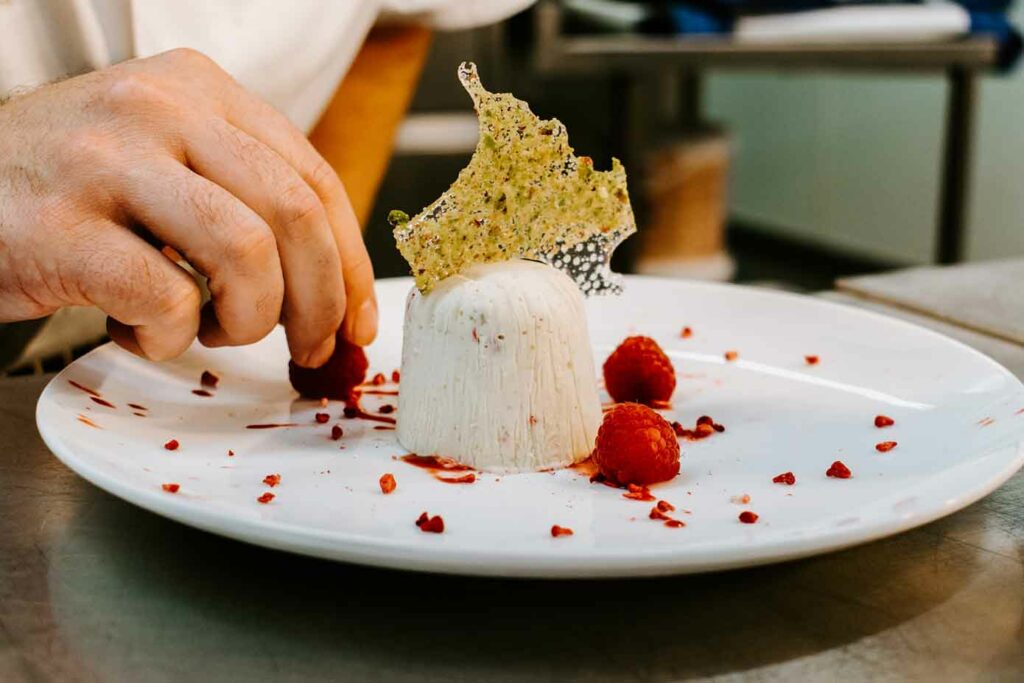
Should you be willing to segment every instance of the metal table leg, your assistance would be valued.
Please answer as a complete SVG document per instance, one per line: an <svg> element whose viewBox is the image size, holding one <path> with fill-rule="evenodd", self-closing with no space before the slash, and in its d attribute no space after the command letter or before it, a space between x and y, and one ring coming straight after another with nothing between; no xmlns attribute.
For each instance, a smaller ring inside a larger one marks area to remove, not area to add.
<svg viewBox="0 0 1024 683"><path fill-rule="evenodd" d="M964 255L967 208L967 197L970 175L973 123L977 94L976 71L955 67L947 71L949 85L944 138L943 163L939 203L938 230L936 246L936 262L943 264L956 263L963 260Z"/></svg>

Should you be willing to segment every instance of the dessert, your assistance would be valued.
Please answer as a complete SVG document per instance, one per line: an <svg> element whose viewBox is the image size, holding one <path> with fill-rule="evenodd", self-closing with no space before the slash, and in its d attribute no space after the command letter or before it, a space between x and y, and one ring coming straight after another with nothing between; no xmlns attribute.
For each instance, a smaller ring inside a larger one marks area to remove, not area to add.
<svg viewBox="0 0 1024 683"><path fill-rule="evenodd" d="M480 139L470 163L441 197L411 218L398 210L389 215L399 250L409 263L416 282L407 302L400 375L402 385L397 428L398 442L415 454L446 457L477 469L510 472L566 466L586 458L592 450L602 417L582 295L618 291L619 283L607 264L612 250L635 229L622 166L614 159L610 171L596 171L590 158L574 156L564 126L556 120L541 120L511 94L490 93L482 87L473 64L462 64L458 76L473 100L480 122Z"/></svg>
<svg viewBox="0 0 1024 683"><path fill-rule="evenodd" d="M520 259L498 263L474 265L438 284L428 295L413 289L407 302L402 359L402 386L397 431L399 442L410 451L423 454L441 454L478 469L501 471L523 471L565 466L589 456L602 416L581 293L570 277L545 264Z"/></svg>

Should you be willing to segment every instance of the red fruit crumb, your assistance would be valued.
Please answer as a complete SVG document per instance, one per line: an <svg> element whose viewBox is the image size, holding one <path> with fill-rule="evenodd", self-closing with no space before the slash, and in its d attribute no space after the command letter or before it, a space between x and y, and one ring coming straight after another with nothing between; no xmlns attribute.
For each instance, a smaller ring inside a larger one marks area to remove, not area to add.
<svg viewBox="0 0 1024 683"><path fill-rule="evenodd" d="M887 452L891 450L897 446L897 441L884 441L886 442L877 443L875 447L878 452Z"/></svg>
<svg viewBox="0 0 1024 683"><path fill-rule="evenodd" d="M623 494L623 497L628 499L642 501L651 501L656 499L650 492L647 486L640 486L630 483L627 487L627 493Z"/></svg>
<svg viewBox="0 0 1024 683"><path fill-rule="evenodd" d="M558 538L564 536L570 536L574 534L573 530L570 528L560 526L556 524L552 526L550 532L552 537Z"/></svg>
<svg viewBox="0 0 1024 683"><path fill-rule="evenodd" d="M293 361L289 361L289 378L292 385L302 396L312 399L319 399L323 397L339 400L347 400L351 398L353 389L364 382L368 365L366 356L362 348L338 336L336 340L335 349L330 358L319 368L306 368L296 365Z"/></svg>
<svg viewBox="0 0 1024 683"><path fill-rule="evenodd" d="M659 500L656 505L657 509L663 512L670 512L675 510L674 506L668 502L664 500Z"/></svg>
<svg viewBox="0 0 1024 683"><path fill-rule="evenodd" d="M709 426L713 426L714 421L711 417L706 415L701 415L703 416L698 417L696 421L696 425L699 426L705 425Z"/></svg>
<svg viewBox="0 0 1024 683"><path fill-rule="evenodd" d="M400 381L400 371L396 368L391 374L391 381L394 383L399 383Z"/></svg>
<svg viewBox="0 0 1024 683"><path fill-rule="evenodd" d="M724 357L726 361L735 361L739 357L739 353L734 350L729 350L724 353Z"/></svg>
<svg viewBox="0 0 1024 683"><path fill-rule="evenodd" d="M818 365L820 358L816 355L805 355L804 359L807 365Z"/></svg>
<svg viewBox="0 0 1024 683"><path fill-rule="evenodd" d="M672 528L681 528L686 526L685 522L675 519L669 519L664 521L664 526Z"/></svg>
<svg viewBox="0 0 1024 683"><path fill-rule="evenodd" d="M834 461L826 472L826 476L843 479L847 479L852 476L852 472L845 464L840 461Z"/></svg>
<svg viewBox="0 0 1024 683"><path fill-rule="evenodd" d="M163 491L170 493L176 493L180 490L180 485L176 483L165 483L161 485Z"/></svg>
<svg viewBox="0 0 1024 683"><path fill-rule="evenodd" d="M688 326L682 328L680 335L684 339L692 337L693 333L692 329Z"/></svg>
<svg viewBox="0 0 1024 683"><path fill-rule="evenodd" d="M232 457L236 454L235 453L234 451L229 449L226 454L230 457Z"/></svg>
<svg viewBox="0 0 1024 683"><path fill-rule="evenodd" d="M786 472L776 476L772 479L773 483L776 483L788 485L794 485L796 481L795 475L791 472Z"/></svg>
<svg viewBox="0 0 1024 683"><path fill-rule="evenodd" d="M476 328L474 327L471 332L474 342L479 343L480 339Z"/></svg>
<svg viewBox="0 0 1024 683"><path fill-rule="evenodd" d="M380 414L389 414L395 412L395 406L390 404L383 404L379 409Z"/></svg>
<svg viewBox="0 0 1024 683"><path fill-rule="evenodd" d="M679 445L672 427L660 414L645 406L634 403L625 403L616 406L606 414L598 433L593 459L601 474L607 479L620 485L634 484L642 486L671 479L679 473Z"/></svg>
<svg viewBox="0 0 1024 683"><path fill-rule="evenodd" d="M170 451L174 451L178 449L180 445L176 439L171 439L164 444L164 448Z"/></svg>
<svg viewBox="0 0 1024 683"><path fill-rule="evenodd" d="M742 511L738 517L740 522L747 524L752 524L756 522L760 517L755 513L750 511Z"/></svg>
<svg viewBox="0 0 1024 683"><path fill-rule="evenodd" d="M338 425L333 425L331 432L331 440L337 440L341 439L344 433L342 428Z"/></svg>
<svg viewBox="0 0 1024 683"><path fill-rule="evenodd" d="M669 359L657 343L649 337L633 336L626 339L613 352L604 363L603 372L606 389L615 402L634 402L650 405L657 402L666 402L670 400L676 385L675 371Z"/></svg>
<svg viewBox="0 0 1024 683"><path fill-rule="evenodd" d="M397 485L395 478L390 472L380 476L379 483L382 493L386 495L392 493L395 489Z"/></svg>
<svg viewBox="0 0 1024 683"><path fill-rule="evenodd" d="M681 423L677 421L672 421L671 425L676 436L681 437L686 436L687 430L683 427Z"/></svg>
<svg viewBox="0 0 1024 683"><path fill-rule="evenodd" d="M281 478L281 474L269 474L263 479L263 483L271 487L274 487L280 483Z"/></svg>
<svg viewBox="0 0 1024 683"><path fill-rule="evenodd" d="M200 381L201 386L208 388L215 389L219 382L219 376L205 369L201 374Z"/></svg>
<svg viewBox="0 0 1024 683"><path fill-rule="evenodd" d="M275 494L269 492L265 492L256 499L259 503L263 504L267 504L275 498Z"/></svg>
<svg viewBox="0 0 1024 683"><path fill-rule="evenodd" d="M343 414L345 418L351 419L357 417L359 413L359 409L355 406L350 405L346 405L343 410Z"/></svg>
<svg viewBox="0 0 1024 683"><path fill-rule="evenodd" d="M665 520L672 519L656 506L651 509L649 516L650 519Z"/></svg>
<svg viewBox="0 0 1024 683"><path fill-rule="evenodd" d="M372 380L372 384L377 386L385 384L388 381L383 373L378 373L373 376Z"/></svg>
<svg viewBox="0 0 1024 683"><path fill-rule="evenodd" d="M442 517L438 515L430 516L424 511L417 520L416 524L420 529L421 531L431 533L442 533L444 530L444 523Z"/></svg>
<svg viewBox="0 0 1024 683"><path fill-rule="evenodd" d="M882 428L894 425L894 420L890 417L883 415L877 415L874 420L874 425L878 428Z"/></svg>

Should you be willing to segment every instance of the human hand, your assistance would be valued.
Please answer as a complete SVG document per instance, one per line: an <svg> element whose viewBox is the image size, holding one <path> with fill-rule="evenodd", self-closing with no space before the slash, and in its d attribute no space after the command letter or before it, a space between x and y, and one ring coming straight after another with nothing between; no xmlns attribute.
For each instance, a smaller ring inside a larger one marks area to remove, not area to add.
<svg viewBox="0 0 1024 683"><path fill-rule="evenodd" d="M206 346L241 345L262 339L279 320L284 324L293 360L314 368L327 360L334 347L336 330L358 345L368 344L376 334L377 316L372 267L345 190L335 173L287 118L243 89L210 59L193 50L179 49L144 59L134 60L37 89L0 106L0 322L42 317L66 305L95 305L108 314L108 332L118 344L139 355L159 361L181 354L197 336ZM211 301L201 306L200 290L190 274L159 251L164 244L173 248L208 279Z"/></svg>

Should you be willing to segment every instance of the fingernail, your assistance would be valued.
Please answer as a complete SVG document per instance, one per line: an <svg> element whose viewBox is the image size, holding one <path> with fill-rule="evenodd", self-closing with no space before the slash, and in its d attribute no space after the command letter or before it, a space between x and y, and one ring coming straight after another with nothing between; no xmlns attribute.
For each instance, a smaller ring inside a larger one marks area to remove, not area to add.
<svg viewBox="0 0 1024 683"><path fill-rule="evenodd" d="M349 339L354 343L361 346L367 345L373 341L376 335L378 326L378 313L376 302L372 299L368 299L359 308L356 312L353 319L350 330Z"/></svg>
<svg viewBox="0 0 1024 683"><path fill-rule="evenodd" d="M327 362L333 352L335 344L334 335L331 335L321 342L317 348L307 356L306 363L306 367L313 368L318 368Z"/></svg>

